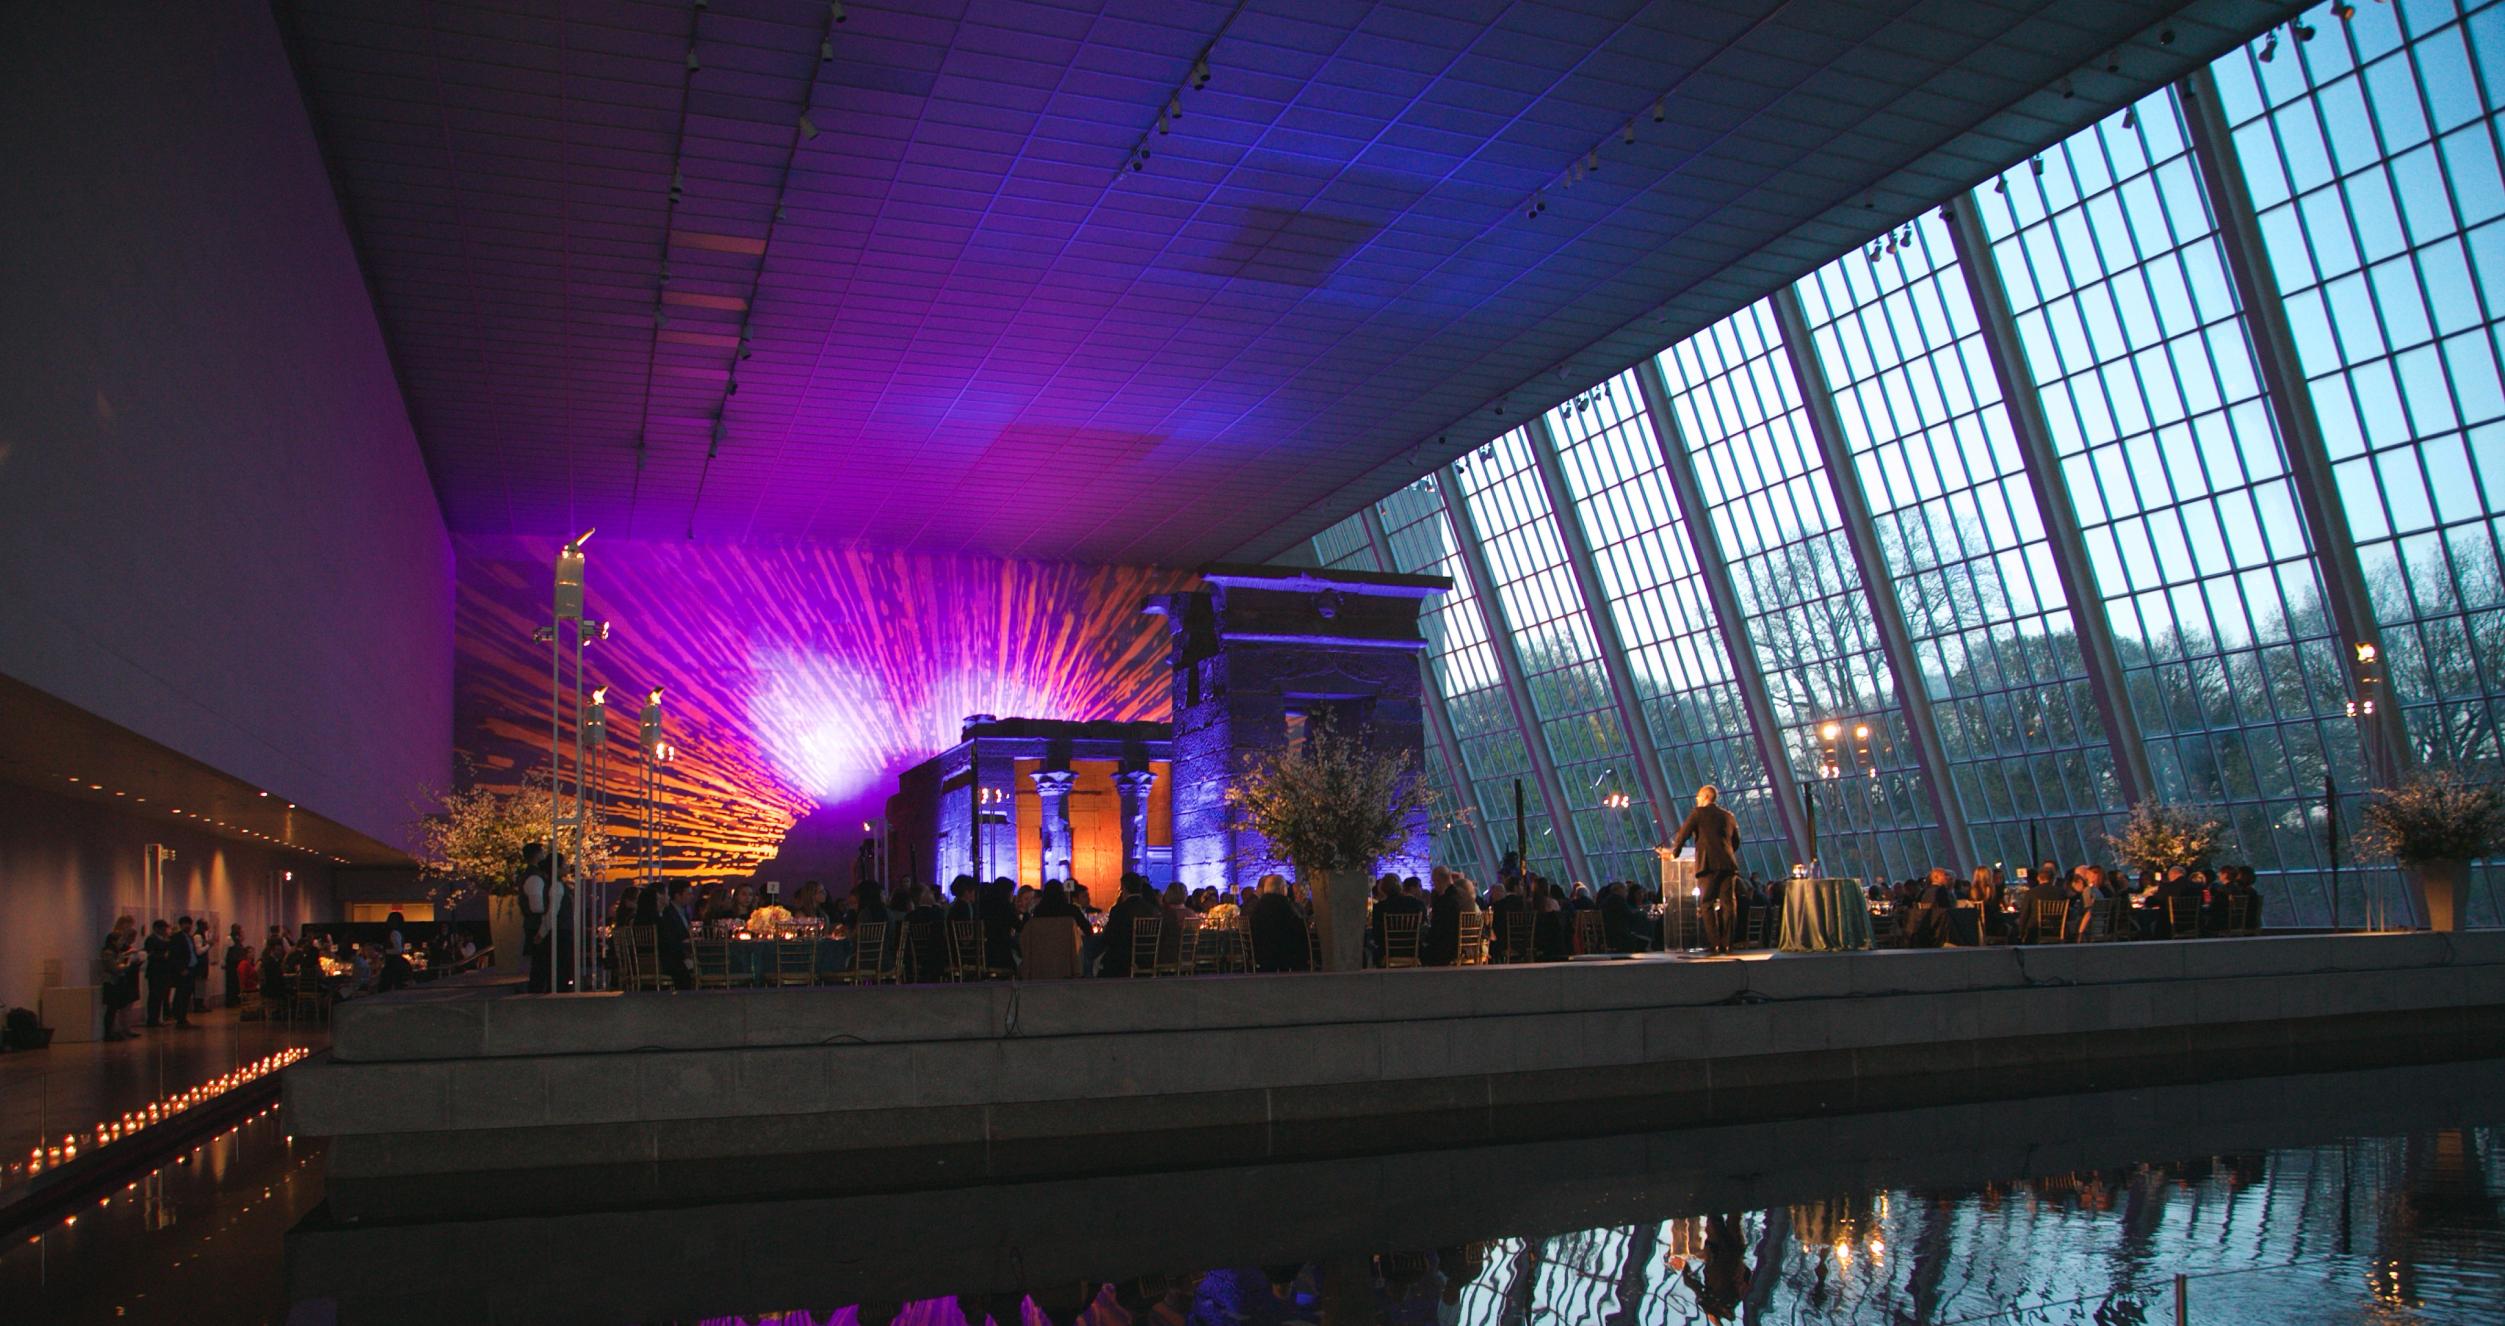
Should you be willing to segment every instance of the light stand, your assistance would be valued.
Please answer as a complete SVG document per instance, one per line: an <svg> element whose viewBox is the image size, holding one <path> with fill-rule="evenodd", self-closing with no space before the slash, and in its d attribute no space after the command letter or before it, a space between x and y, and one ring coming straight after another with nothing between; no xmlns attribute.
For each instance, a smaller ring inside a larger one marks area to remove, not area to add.
<svg viewBox="0 0 2505 1326"><path fill-rule="evenodd" d="M553 914L548 923L564 922L574 948L570 964L555 976L570 990L581 991L586 985L589 910L583 894L589 877L584 849L588 842L591 796L585 774L588 710L592 707L585 694L585 650L590 641L607 638L608 623L584 617L585 561L583 546L593 532L589 530L561 547L554 564L551 624L538 635L551 646L550 853L557 856L566 846L565 830L573 829L568 878L550 880L566 888L575 910L571 921ZM569 737L572 753L570 791L566 778ZM566 721L570 714L577 720L570 730ZM566 653L572 647L571 670Z"/></svg>
<svg viewBox="0 0 2505 1326"><path fill-rule="evenodd" d="M1878 767L1870 746L1871 728L1866 724L1855 724L1853 734L1857 769L1865 774L1865 848L1864 869L1874 883L1885 868L1879 863L1876 815L1878 792Z"/></svg>
<svg viewBox="0 0 2505 1326"><path fill-rule="evenodd" d="M662 767L671 759L675 751L663 736L662 687L656 686L649 691L640 714L639 744L643 754L639 807L637 880L647 890L661 887L663 870L660 791Z"/></svg>
<svg viewBox="0 0 2505 1326"><path fill-rule="evenodd" d="M582 725L582 739L588 753L588 778L584 795L585 830L578 835L578 848L586 858L591 825L596 827L606 740L606 685L591 690ZM598 909L585 905L587 898L578 896L577 953L577 974L600 974L587 955L588 942L596 933L595 911L603 917L611 913L604 897ZM603 881L592 880L590 886L593 891L605 892ZM588 874L588 861L582 873ZM585 988L578 980L578 989Z"/></svg>

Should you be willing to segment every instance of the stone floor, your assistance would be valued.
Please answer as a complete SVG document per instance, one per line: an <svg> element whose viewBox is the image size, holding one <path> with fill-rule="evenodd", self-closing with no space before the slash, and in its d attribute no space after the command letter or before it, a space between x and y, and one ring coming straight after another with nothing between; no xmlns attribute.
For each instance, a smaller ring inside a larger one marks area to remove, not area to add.
<svg viewBox="0 0 2505 1326"><path fill-rule="evenodd" d="M328 1043L328 1029L318 1026L297 1030L282 1024L242 1021L236 1012L220 1008L194 1018L195 1030L161 1028L124 1042L58 1042L43 1051L0 1053L0 1191L27 1180L28 1153L38 1143L75 1130L89 1135L98 1123L179 1093L288 1047L317 1049Z"/></svg>

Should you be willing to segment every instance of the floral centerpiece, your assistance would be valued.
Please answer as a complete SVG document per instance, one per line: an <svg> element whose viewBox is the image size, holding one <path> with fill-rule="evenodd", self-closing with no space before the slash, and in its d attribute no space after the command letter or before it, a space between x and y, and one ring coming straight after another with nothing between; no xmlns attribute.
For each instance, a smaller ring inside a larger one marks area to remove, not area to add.
<svg viewBox="0 0 2505 1326"><path fill-rule="evenodd" d="M1342 733L1326 714L1310 720L1301 744L1250 755L1226 795L1238 828L1262 835L1275 859L1294 868L1297 878L1315 890L1325 970L1354 970L1361 966L1367 878L1377 861L1404 844L1412 820L1425 809L1429 793L1407 752L1377 750L1367 743L1363 730Z"/></svg>
<svg viewBox="0 0 2505 1326"><path fill-rule="evenodd" d="M2143 801L2132 806L2119 832L2107 836L2107 841L2125 865L2136 872L2163 871L2177 867L2196 868L2207 867L2218 848L2224 825L2209 807Z"/></svg>
<svg viewBox="0 0 2505 1326"><path fill-rule="evenodd" d="M2466 907L2470 861L2494 855L2505 842L2505 798L2495 787L2472 783L2448 768L2413 774L2395 787L2375 790L2364 804L2358 846L2369 856L2395 860L2419 896L2422 912L2433 930L2457 930Z"/></svg>

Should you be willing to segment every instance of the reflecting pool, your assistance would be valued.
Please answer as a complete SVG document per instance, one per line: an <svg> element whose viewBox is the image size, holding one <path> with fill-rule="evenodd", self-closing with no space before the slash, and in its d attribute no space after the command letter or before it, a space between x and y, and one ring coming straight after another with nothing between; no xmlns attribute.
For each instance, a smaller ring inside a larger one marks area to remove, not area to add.
<svg viewBox="0 0 2505 1326"><path fill-rule="evenodd" d="M1374 1322L1546 1326L1550 1323L2174 1323L2238 1323L2489 1323L2505 1317L2505 1060L2133 1091L1644 1135L1582 1135L1561 1111L1553 1140L1499 1147L1415 1151L933 1192L704 1204L701 1175L680 1175L668 1200L638 1210L564 1211L561 1201L529 1216L338 1226L319 1205L319 1158L288 1138L272 1113L0 1258L0 1320L222 1323L762 1323L821 1326L1178 1322L1231 1326Z"/></svg>

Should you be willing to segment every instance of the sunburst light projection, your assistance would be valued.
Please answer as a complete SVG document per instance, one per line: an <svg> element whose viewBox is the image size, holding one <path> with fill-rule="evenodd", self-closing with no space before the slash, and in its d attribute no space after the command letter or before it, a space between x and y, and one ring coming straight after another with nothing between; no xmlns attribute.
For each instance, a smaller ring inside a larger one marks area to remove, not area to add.
<svg viewBox="0 0 2505 1326"><path fill-rule="evenodd" d="M745 875L774 853L793 823L821 807L877 815L897 772L956 742L965 714L1137 721L1169 715L1162 623L1139 612L1145 598L1189 584L1189 575L1154 568L1106 567L816 548L741 548L593 541L586 615L614 623L610 638L591 647L590 677L631 696L662 685L674 759L664 767L667 872L704 877ZM546 619L553 540L467 539L460 542L456 700L459 746L480 782L512 784L547 761L548 653L532 634ZM634 816L622 807L641 772L631 724L612 737L602 784L614 833L627 833Z"/></svg>

